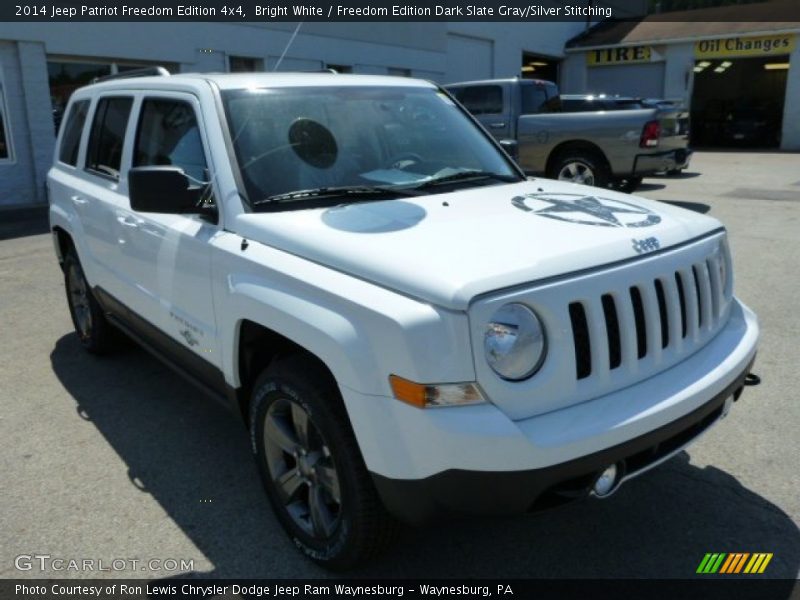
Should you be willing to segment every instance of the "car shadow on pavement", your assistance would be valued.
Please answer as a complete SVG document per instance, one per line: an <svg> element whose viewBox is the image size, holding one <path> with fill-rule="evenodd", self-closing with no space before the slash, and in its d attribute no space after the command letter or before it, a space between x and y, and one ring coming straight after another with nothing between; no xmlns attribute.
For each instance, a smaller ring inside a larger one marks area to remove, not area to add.
<svg viewBox="0 0 800 600"><path fill-rule="evenodd" d="M659 173L652 175L648 176L648 178L656 178L668 180L677 180L690 179L698 177L702 174L698 172L693 172L681 171L678 173Z"/></svg>
<svg viewBox="0 0 800 600"><path fill-rule="evenodd" d="M652 191L663 190L666 186L660 183L655 183L645 182L639 184L636 189L636 190L632 192L635 195Z"/></svg>
<svg viewBox="0 0 800 600"><path fill-rule="evenodd" d="M664 203L669 204L690 210L702 214L708 213L711 209L710 205L702 203L685 201L671 200L658 200Z"/></svg>
<svg viewBox="0 0 800 600"><path fill-rule="evenodd" d="M347 575L361 577L558 578L581 577L687 578L693 575L706 552L774 552L766 574L774 578L795 578L800 564L800 532L788 514L713 465L702 468L692 465L686 452L641 478L632 480L607 501L590 500L538 515L449 521L403 530L396 547L377 561ZM214 567L194 576L242 578L328 577L332 576L300 556L272 515L250 454L248 438L240 421L140 349L132 346L116 356L97 358L83 352L74 333L59 338L50 356L54 373L77 404L75 418L90 420L127 467L132 486L153 498ZM158 540L153 540L153 554L158 554Z"/></svg>

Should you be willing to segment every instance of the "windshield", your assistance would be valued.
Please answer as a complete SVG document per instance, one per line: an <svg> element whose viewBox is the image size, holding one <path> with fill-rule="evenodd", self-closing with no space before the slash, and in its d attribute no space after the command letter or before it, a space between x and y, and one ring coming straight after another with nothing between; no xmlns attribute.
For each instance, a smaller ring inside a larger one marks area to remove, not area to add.
<svg viewBox="0 0 800 600"><path fill-rule="evenodd" d="M339 200L355 201L364 198L364 189L378 190L385 196L395 190L398 196L414 191L421 194L449 191L455 186L489 185L521 179L517 171L486 137L453 103L446 95L433 88L371 87L310 87L223 91L223 100L237 160L250 202L254 205L270 204L270 199L280 200L272 209L301 208L303 203L285 200L307 200L311 194L297 192L322 191ZM360 194L334 194L352 186Z"/></svg>

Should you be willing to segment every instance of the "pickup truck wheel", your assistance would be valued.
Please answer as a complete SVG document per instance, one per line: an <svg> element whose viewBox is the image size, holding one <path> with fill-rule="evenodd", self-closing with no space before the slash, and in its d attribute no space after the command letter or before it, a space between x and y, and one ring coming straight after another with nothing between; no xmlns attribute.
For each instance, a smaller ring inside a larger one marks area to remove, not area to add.
<svg viewBox="0 0 800 600"><path fill-rule="evenodd" d="M556 179L590 186L607 187L610 179L608 169L601 159L590 152L579 151L568 151L559 156L552 170L552 177Z"/></svg>
<svg viewBox="0 0 800 600"><path fill-rule="evenodd" d="M334 570L345 570L375 556L391 542L397 527L380 502L360 453L335 385L313 360L296 355L280 359L263 372L254 386L250 415L252 447L266 492L279 521L294 543L304 554L322 566Z"/></svg>
<svg viewBox="0 0 800 600"><path fill-rule="evenodd" d="M89 352L95 354L106 354L116 346L116 332L106 318L102 309L96 300L86 279L81 265L74 251L70 251L65 255L63 267L68 305L75 330L83 347Z"/></svg>

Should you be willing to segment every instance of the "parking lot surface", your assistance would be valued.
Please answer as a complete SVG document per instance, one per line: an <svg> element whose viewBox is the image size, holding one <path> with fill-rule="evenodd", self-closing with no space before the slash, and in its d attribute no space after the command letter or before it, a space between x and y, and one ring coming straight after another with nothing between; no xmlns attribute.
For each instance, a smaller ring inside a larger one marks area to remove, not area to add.
<svg viewBox="0 0 800 600"><path fill-rule="evenodd" d="M297 553L274 519L261 488L242 426L229 414L136 346L107 359L89 356L80 349L67 312L62 279L48 234L8 234L0 244L0 391L0 577L171 577L183 571L143 570L147 560L193 560L190 570L204 577L330 577ZM748 388L729 416L680 456L630 483L606 501L591 500L534 516L449 522L404 531L394 551L350 575L388 577L691 577L706 552L774 552L766 576L796 579L800 562L798 462L800 455L800 273L800 155L771 153L698 153L685 175L646 179L638 194L714 215L728 225L734 258L737 294L759 314L763 334L755 369L763 384ZM35 554L68 559L141 560L118 571L16 570L15 556Z"/></svg>

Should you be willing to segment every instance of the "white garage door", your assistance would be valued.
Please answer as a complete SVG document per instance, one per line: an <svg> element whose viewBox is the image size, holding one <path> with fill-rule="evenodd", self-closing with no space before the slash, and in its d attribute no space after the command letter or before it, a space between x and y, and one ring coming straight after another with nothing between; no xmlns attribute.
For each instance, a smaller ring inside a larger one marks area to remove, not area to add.
<svg viewBox="0 0 800 600"><path fill-rule="evenodd" d="M447 34L447 71L445 81L449 83L463 81L493 78L493 41L454 34Z"/></svg>
<svg viewBox="0 0 800 600"><path fill-rule="evenodd" d="M665 64L661 62L654 63L614 66L588 67L587 88L587 93L596 93L615 94L648 98L663 98L664 89Z"/></svg>

